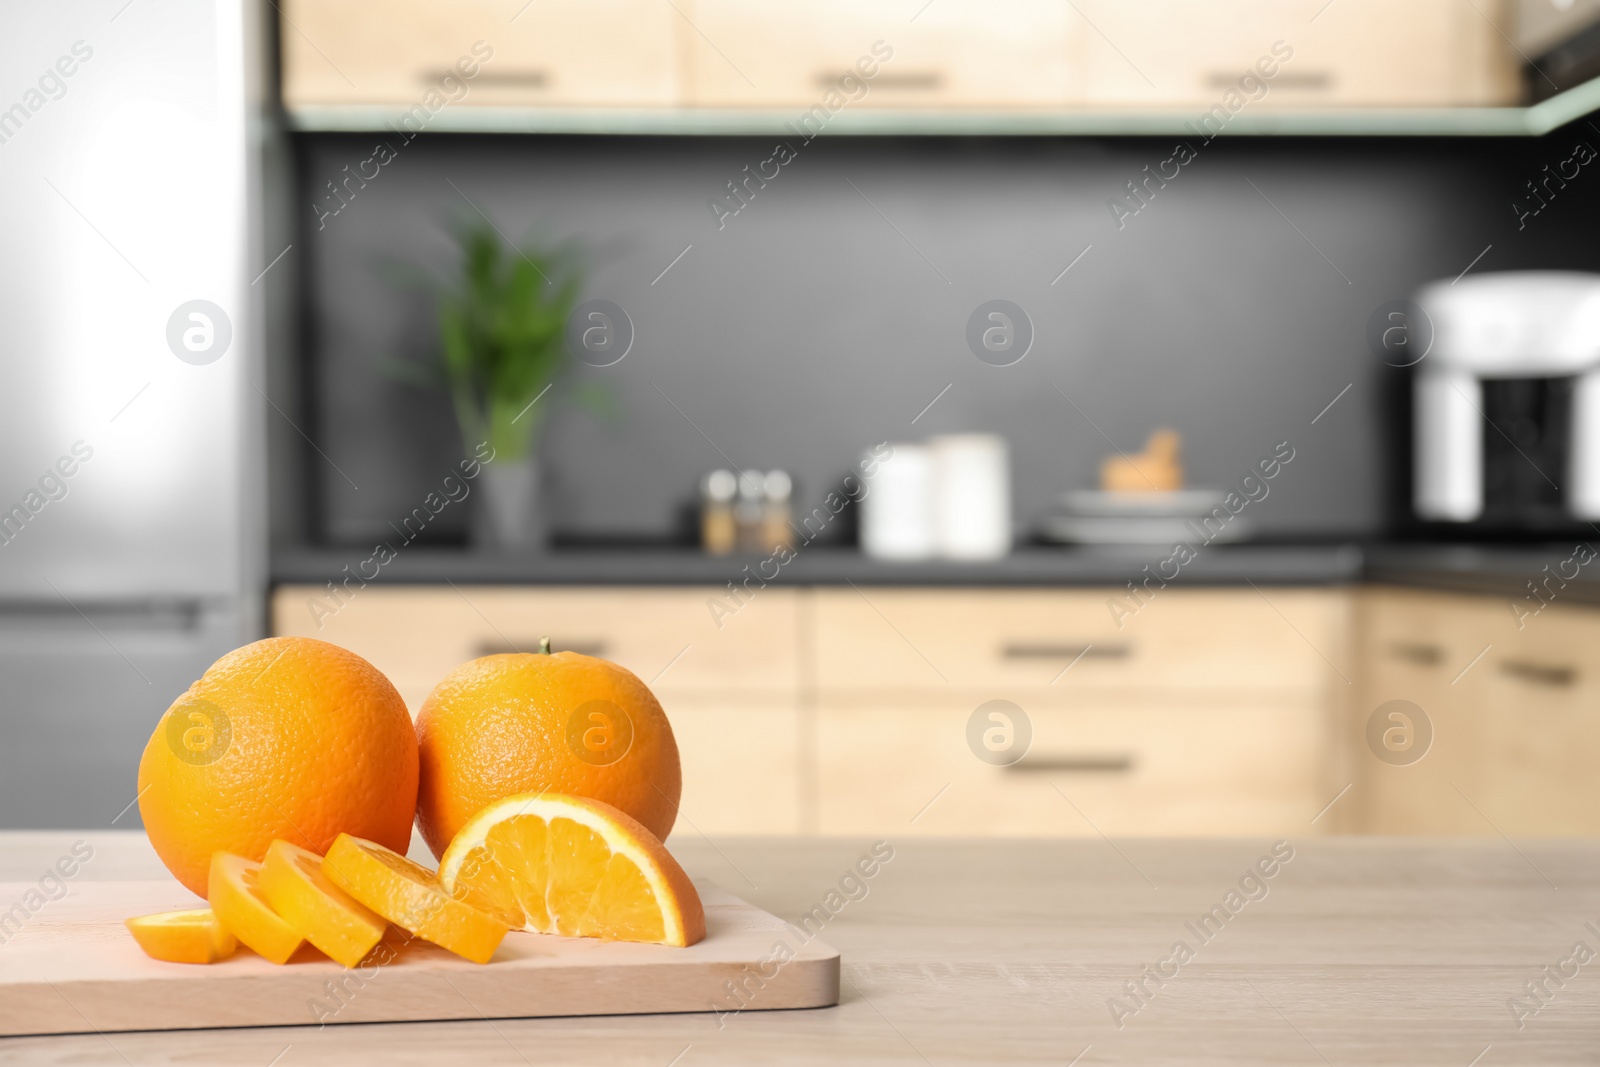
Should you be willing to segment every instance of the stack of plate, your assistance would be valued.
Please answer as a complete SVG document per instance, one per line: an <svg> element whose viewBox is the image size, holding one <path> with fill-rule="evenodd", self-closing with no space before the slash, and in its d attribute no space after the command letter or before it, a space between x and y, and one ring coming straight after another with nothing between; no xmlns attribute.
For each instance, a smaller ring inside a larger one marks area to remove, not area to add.
<svg viewBox="0 0 1600 1067"><path fill-rule="evenodd" d="M1223 505L1225 490L1197 489L1135 493L1081 490L1064 493L1061 511L1046 516L1040 523L1039 536L1045 542L1085 544L1158 544L1242 541L1250 535L1249 520L1230 515Z"/></svg>

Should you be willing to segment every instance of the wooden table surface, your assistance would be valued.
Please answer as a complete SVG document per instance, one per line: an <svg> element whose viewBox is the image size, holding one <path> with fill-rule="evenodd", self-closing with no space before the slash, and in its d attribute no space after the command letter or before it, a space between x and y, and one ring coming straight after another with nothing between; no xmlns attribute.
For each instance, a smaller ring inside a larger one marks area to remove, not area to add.
<svg viewBox="0 0 1600 1067"><path fill-rule="evenodd" d="M838 1007L808 1011L392 1024L0 1039L0 1064L234 1064L257 1067L376 1062L399 1064L610 1064L685 1067L715 1064L1220 1064L1556 1065L1600 1063L1600 842L1309 838L1278 847L1292 858L1250 878L1274 847L1271 841L892 841L893 859L847 896L828 897L872 842L804 839L699 839L683 834L671 844L687 868L792 921L817 905L836 907L822 937L843 952L842 1000ZM33 881L81 839L95 850L77 878L119 880L157 877L162 871L140 833L0 833L0 882ZM1524 985L1544 982L1536 999Z"/></svg>

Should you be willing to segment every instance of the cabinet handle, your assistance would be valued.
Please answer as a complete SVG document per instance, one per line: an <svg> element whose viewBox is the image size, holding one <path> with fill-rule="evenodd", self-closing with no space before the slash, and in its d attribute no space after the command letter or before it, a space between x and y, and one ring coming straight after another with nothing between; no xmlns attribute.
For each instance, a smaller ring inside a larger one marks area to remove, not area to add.
<svg viewBox="0 0 1600 1067"><path fill-rule="evenodd" d="M540 642L538 638L531 638L514 644L506 641L484 641L479 643L477 650L478 657L498 654L536 652L539 648ZM599 658L604 657L608 646L604 640L578 641L567 642L552 638L551 647L554 652L569 651Z"/></svg>
<svg viewBox="0 0 1600 1067"><path fill-rule="evenodd" d="M1307 91L1326 91L1333 89L1334 77L1330 71L1296 71L1282 70L1270 80L1271 87ZM1246 71L1213 71L1208 78L1209 87L1218 90L1237 87L1241 77Z"/></svg>
<svg viewBox="0 0 1600 1067"><path fill-rule="evenodd" d="M1085 754L1075 755L1029 755L1005 769L1011 772L1102 773L1116 774L1127 773L1133 769L1135 759L1131 753L1104 755Z"/></svg>
<svg viewBox="0 0 1600 1067"><path fill-rule="evenodd" d="M869 81L872 87L895 90L936 91L943 87L944 79L943 73L937 70L892 72L883 69ZM820 89L840 89L843 79L850 78L861 80L854 70L844 70L837 72L819 72L814 79L815 86Z"/></svg>
<svg viewBox="0 0 1600 1067"><path fill-rule="evenodd" d="M1438 645L1396 642L1389 646L1388 651L1392 658L1422 666L1438 666L1444 659L1443 651Z"/></svg>
<svg viewBox="0 0 1600 1067"><path fill-rule="evenodd" d="M472 80L476 84L541 89L550 87L552 80L548 71L539 69L493 71L483 68ZM445 77L460 79L460 73L450 68L437 71L423 71L418 74L419 80L431 86L439 85Z"/></svg>
<svg viewBox="0 0 1600 1067"><path fill-rule="evenodd" d="M1507 660L1501 662L1500 669L1502 673L1529 683L1550 687L1561 688L1571 686L1576 681L1577 671L1571 667L1534 663L1525 661Z"/></svg>
<svg viewBox="0 0 1600 1067"><path fill-rule="evenodd" d="M1006 660L1051 660L1084 658L1123 659L1131 655L1131 647L1124 643L1056 643L1015 641L1003 644L999 655Z"/></svg>

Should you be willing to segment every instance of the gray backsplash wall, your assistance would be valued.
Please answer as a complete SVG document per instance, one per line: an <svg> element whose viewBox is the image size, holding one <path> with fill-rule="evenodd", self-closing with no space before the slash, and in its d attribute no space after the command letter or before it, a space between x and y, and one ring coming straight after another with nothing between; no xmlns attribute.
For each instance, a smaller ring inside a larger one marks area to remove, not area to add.
<svg viewBox="0 0 1600 1067"><path fill-rule="evenodd" d="M617 412L607 420L552 395L543 462L554 483L554 524L563 535L670 536L703 471L719 466L790 469L807 505L838 480L864 445L958 431L1002 432L1012 443L1015 512L1021 532L1066 489L1095 485L1100 460L1114 448L1132 451L1158 426L1181 430L1191 485L1227 485L1286 440L1296 455L1253 516L1265 537L1370 536L1383 528L1395 474L1408 460L1391 408L1403 373L1377 362L1362 339L1370 312L1431 278L1455 276L1492 243L1474 271L1531 267L1594 268L1592 215L1577 184L1519 232L1510 204L1543 163L1566 157L1575 133L1538 142L1419 140L1238 140L1209 143L1120 228L1106 202L1174 154L1172 140L818 138L720 227L706 201L773 153L771 139L418 137L319 227L311 204L344 169L372 156L376 136L304 135L298 140L305 225L298 238L310 434L327 457L304 450L313 539L342 543L380 540L434 489L463 452L447 400L387 376L385 361L423 355L436 343L431 298L401 276L411 269L445 278L454 267L453 224L482 210L511 238L576 239L596 250L587 293L626 308L637 333L631 353L610 369L581 367L574 379L607 382ZM1013 367L986 366L967 349L965 323L977 304L998 297L1020 304L1036 328L1032 351ZM465 509L449 507L431 529L439 537L461 536Z"/></svg>

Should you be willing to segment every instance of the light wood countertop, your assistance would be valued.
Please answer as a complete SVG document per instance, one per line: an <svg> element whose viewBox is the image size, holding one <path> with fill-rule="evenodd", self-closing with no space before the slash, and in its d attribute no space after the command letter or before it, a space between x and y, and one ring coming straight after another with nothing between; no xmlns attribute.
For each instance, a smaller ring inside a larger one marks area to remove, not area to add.
<svg viewBox="0 0 1600 1067"><path fill-rule="evenodd" d="M823 938L844 953L841 1005L810 1011L336 1026L0 1039L0 1063L231 1064L284 1067L312 1064L636 1064L650 1067L808 1063L853 1064L1373 1064L1420 1065L1593 1064L1600 1058L1600 842L1307 838L1288 842L1294 856L1231 900L1225 898L1273 847L1273 841L892 841L895 857L828 921ZM870 842L808 839L702 839L685 832L670 842L688 869L791 921L826 899ZM0 833L0 882L34 881L78 839L96 850L77 878L119 880L160 877L162 870L139 832ZM1123 989L1149 966L1177 974L1145 982L1142 1005ZM1202 914L1230 903L1238 909L1213 933L1196 929ZM1507 1002L1514 997L1540 1008L1518 1022ZM1597 954L1586 964L1569 962L1578 941ZM1543 1003L1529 998L1523 983L1545 980ZM1107 1004L1113 997L1124 1004L1120 1029ZM1182 941L1192 958L1173 956Z"/></svg>

